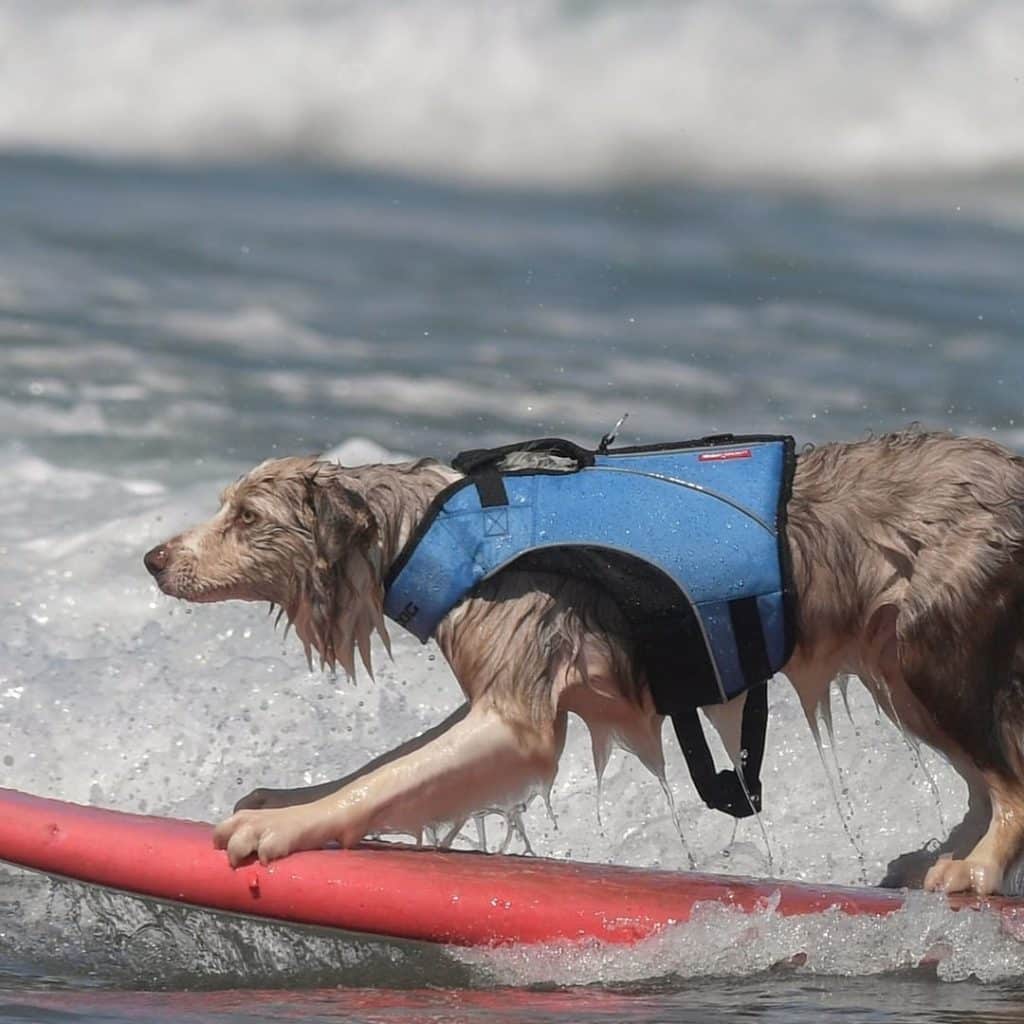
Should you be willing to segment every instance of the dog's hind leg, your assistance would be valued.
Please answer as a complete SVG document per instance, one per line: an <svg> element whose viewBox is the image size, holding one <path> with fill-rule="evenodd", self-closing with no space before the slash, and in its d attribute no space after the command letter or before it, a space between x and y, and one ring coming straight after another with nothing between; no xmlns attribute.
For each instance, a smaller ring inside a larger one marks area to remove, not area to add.
<svg viewBox="0 0 1024 1024"><path fill-rule="evenodd" d="M947 589L936 585L921 588L929 594L926 602L916 593L901 610L897 627L897 673L926 713L913 731L943 751L955 762L969 762L972 774L980 775L992 807L987 830L965 858L942 858L926 873L924 888L949 892L970 891L983 895L999 891L1006 871L1024 850L1024 758L1021 747L1024 694L1020 671L1022 658L1017 652L1021 621L1021 597L1013 569L991 580L983 607L955 606ZM969 593L965 586L954 593Z"/></svg>
<svg viewBox="0 0 1024 1024"><path fill-rule="evenodd" d="M1024 848L1024 791L1018 783L1008 784L997 776L986 772L985 779L988 786L992 809L989 827L982 839L965 858L941 857L928 872L924 881L924 889L952 892L971 891L983 896L1001 891L1005 873Z"/></svg>
<svg viewBox="0 0 1024 1024"><path fill-rule="evenodd" d="M992 806L984 776L967 761L952 764L968 786L968 804L963 820L953 827L946 838L938 846L934 838L919 848L901 854L888 863L885 875L878 885L888 888L922 888L927 873L940 858L967 858L985 834L992 818Z"/></svg>
<svg viewBox="0 0 1024 1024"><path fill-rule="evenodd" d="M1011 761L1017 769L1018 778L1024 778L1024 639L1015 650L1013 686L1004 696L999 716L1004 746L1011 752ZM1024 896L1024 849L1006 866L1002 890L1006 895Z"/></svg>
<svg viewBox="0 0 1024 1024"><path fill-rule="evenodd" d="M1024 644L1020 644L1014 653L1012 670L1004 684L995 690L993 708L994 743L1001 752L1003 765L981 771L992 810L986 832L964 859L940 859L925 877L925 888L952 891L970 890L982 894L1020 888L1021 861L1024 857L1024 670ZM1016 877L1007 880L1008 873Z"/></svg>
<svg viewBox="0 0 1024 1024"><path fill-rule="evenodd" d="M974 891L984 895L1000 889L1003 873L1024 846L1024 793L1002 759L1002 770L991 767L992 749L1001 742L995 737L986 746L987 755L968 756L964 745L971 742L971 732L962 729L955 740L904 678L894 644L887 645L873 665L876 675L865 674L865 684L873 691L879 706L897 727L910 733L942 752L968 786L968 806L964 818L937 848L930 845L904 854L890 862L881 885L888 887L916 886L947 891ZM934 675L927 686L917 690L934 694ZM984 693L980 683L975 690L963 686L964 693ZM979 767L978 760L987 756L987 768Z"/></svg>

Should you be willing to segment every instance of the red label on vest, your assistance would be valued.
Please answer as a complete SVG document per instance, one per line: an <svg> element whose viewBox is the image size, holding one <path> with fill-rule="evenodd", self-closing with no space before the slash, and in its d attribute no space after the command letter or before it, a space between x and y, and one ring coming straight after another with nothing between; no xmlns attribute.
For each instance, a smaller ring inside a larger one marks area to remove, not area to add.
<svg viewBox="0 0 1024 1024"><path fill-rule="evenodd" d="M729 461L737 459L748 459L752 457L752 453L750 449L739 449L730 451L718 452L710 452L702 453L699 457L699 461L709 461L714 462L725 461Z"/></svg>

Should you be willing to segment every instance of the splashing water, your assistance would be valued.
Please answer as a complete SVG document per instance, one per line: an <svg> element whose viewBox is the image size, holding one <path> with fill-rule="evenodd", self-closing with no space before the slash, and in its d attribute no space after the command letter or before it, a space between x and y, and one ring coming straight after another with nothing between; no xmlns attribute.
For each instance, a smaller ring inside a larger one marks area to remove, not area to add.
<svg viewBox="0 0 1024 1024"><path fill-rule="evenodd" d="M690 870L696 869L697 863L688 843L683 828L676 806L675 799L663 772L658 775L658 780L668 805L672 820L686 856Z"/></svg>
<svg viewBox="0 0 1024 1024"><path fill-rule="evenodd" d="M774 863L774 856L769 836L759 809L752 798L746 782L744 769L750 753L745 749L741 749L739 753L739 763L733 766L747 802L754 811L753 816L756 820L764 843L767 862L767 873L772 874Z"/></svg>
<svg viewBox="0 0 1024 1024"><path fill-rule="evenodd" d="M850 808L844 805L839 793L842 789L841 774L835 746L835 738L831 713L830 695L827 691L823 702L814 709L813 715L808 715L808 722L831 795L845 835L856 853L860 868L859 880L861 884L868 884L864 852L859 837L850 823L851 819ZM838 780L831 773L824 751L820 728L820 722L823 718L825 721Z"/></svg>
<svg viewBox="0 0 1024 1024"><path fill-rule="evenodd" d="M905 726L901 719L895 713L897 728L909 751L917 769L925 780L932 795L940 830L944 834L948 832L948 826L942 803L941 795L934 776L925 765L922 755L920 742Z"/></svg>
<svg viewBox="0 0 1024 1024"><path fill-rule="evenodd" d="M491 951L461 950L454 954L460 961L486 973L496 984L525 985L541 983L574 984L583 976L619 983L674 982L705 977L739 977L781 968L810 975L862 976L929 966L944 980L962 980L970 976L990 981L1016 977L1024 970L1024 945L1005 932L996 918L982 914L952 911L940 897L912 893L902 909L885 918L850 916L835 909L812 915L782 916L774 903L751 915L715 903L699 906L689 921L674 926L630 949L603 945L519 947Z"/></svg>

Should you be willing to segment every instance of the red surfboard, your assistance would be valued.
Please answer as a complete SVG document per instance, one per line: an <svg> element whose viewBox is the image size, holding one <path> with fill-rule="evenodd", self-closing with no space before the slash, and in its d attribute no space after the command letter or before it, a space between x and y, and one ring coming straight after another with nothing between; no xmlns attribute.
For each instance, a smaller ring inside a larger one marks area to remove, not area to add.
<svg viewBox="0 0 1024 1024"><path fill-rule="evenodd" d="M689 918L698 904L710 902L748 912L771 906L782 915L807 914L835 908L850 914L887 915L901 909L905 895L899 891L809 884L559 861L540 858L429 850L388 844L297 853L264 867L254 862L232 870L224 853L213 848L209 824L104 810L0 789L0 860L124 892L216 910L391 937L461 945L594 941L631 945ZM992 910L1002 915L1009 931L1024 938L1024 899L950 897L953 907Z"/></svg>

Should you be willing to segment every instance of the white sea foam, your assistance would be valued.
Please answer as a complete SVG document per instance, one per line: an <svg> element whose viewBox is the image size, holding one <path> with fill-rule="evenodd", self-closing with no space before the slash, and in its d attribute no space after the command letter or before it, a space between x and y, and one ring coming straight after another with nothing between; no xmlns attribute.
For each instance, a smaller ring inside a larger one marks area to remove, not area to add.
<svg viewBox="0 0 1024 1024"><path fill-rule="evenodd" d="M992 171L1024 161L1019 105L1024 9L1016 0L980 0L968 5L945 0L783 0L579 5L568 0L538 0L497 7L474 0L411 0L398 6L358 0L341 5L321 0L239 4L221 0L149 0L126 10L119 1L11 0L1 8L0 144L112 156L193 159L295 156L347 167L370 167L488 181L578 183L688 177L695 175L832 179Z"/></svg>
<svg viewBox="0 0 1024 1024"><path fill-rule="evenodd" d="M740 977L784 966L806 974L861 976L934 965L939 977L949 981L975 977L986 982L1017 978L1024 969L1024 944L1005 932L997 915L952 911L941 897L912 894L903 909L888 917L855 917L833 910L811 915L783 916L770 908L750 914L712 903L698 906L692 919L632 948L594 944L570 950L564 946L516 947L490 951L468 950L456 952L458 958L489 974L496 983L519 986L539 983L580 984L582 979L607 983L708 977Z"/></svg>

